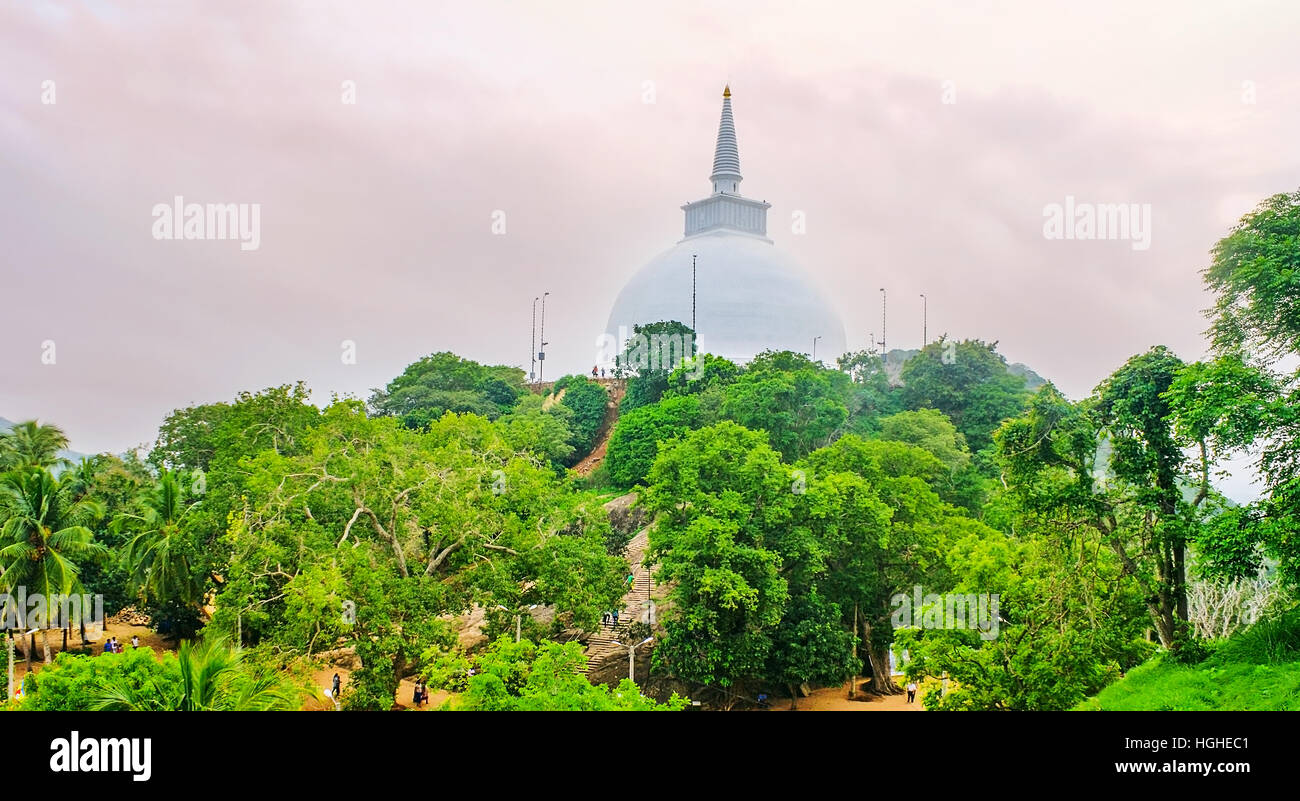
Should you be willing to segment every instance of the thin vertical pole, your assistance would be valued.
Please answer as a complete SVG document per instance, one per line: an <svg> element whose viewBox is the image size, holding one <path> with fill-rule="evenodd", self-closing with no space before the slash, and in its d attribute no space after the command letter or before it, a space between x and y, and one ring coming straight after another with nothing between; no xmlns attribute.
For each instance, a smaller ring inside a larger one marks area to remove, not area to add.
<svg viewBox="0 0 1300 801"><path fill-rule="evenodd" d="M923 292L920 296L923 301L923 340L922 344L923 348L928 344L928 303L926 295Z"/></svg>
<svg viewBox="0 0 1300 801"><path fill-rule="evenodd" d="M534 381L536 376L536 363L537 349L536 345L537 337L537 303L539 299L535 296L532 307L532 336L530 350L530 366L529 379L530 383Z"/></svg>
<svg viewBox="0 0 1300 801"><path fill-rule="evenodd" d="M880 289L882 301L882 335L880 341L882 352L886 352L886 302L887 296L885 288Z"/></svg>
<svg viewBox="0 0 1300 801"><path fill-rule="evenodd" d="M545 366L544 357L546 343L544 331L545 319L545 308L546 298L550 293L545 291L542 297L541 324L540 332L541 344L542 349L539 353L538 379L539 384L543 381L544 371Z"/></svg>
<svg viewBox="0 0 1300 801"><path fill-rule="evenodd" d="M691 317L692 321L691 325L692 335L698 339L698 334L696 328L696 254L692 254L692 313Z"/></svg>

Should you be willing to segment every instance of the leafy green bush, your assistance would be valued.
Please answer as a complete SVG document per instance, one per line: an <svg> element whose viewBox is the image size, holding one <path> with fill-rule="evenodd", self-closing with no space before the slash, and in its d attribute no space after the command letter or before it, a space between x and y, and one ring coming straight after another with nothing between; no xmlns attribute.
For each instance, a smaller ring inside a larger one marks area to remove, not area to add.
<svg viewBox="0 0 1300 801"><path fill-rule="evenodd" d="M674 694L667 703L661 704L642 695L635 684L625 678L616 689L591 684L584 675L585 661L581 646L576 642L535 644L526 640L516 643L510 637L501 637L473 658L475 674L467 678L465 691L457 698L449 701L444 709L471 711L673 711L683 709L689 701ZM452 658L443 662L441 670L458 670L462 662ZM452 672L453 683L459 684L458 674Z"/></svg>
<svg viewBox="0 0 1300 801"><path fill-rule="evenodd" d="M699 402L694 396L667 398L660 402L623 413L610 437L605 459L610 479L619 486L630 487L644 481L659 451L659 444L689 431L696 425L699 415Z"/></svg>
<svg viewBox="0 0 1300 801"><path fill-rule="evenodd" d="M25 710L87 711L93 709L94 698L110 683L140 692L165 693L179 687L180 674L169 672L149 648L130 648L121 653L108 653L95 656L84 656L67 653L59 653L52 664L27 678L26 693L21 707Z"/></svg>
<svg viewBox="0 0 1300 801"><path fill-rule="evenodd" d="M608 394L603 386L582 376L569 376L558 380L554 386L554 393L565 392L560 403L573 412L570 422L571 433L569 443L575 449L570 461L575 463L590 452L594 446L601 426L605 418L608 402Z"/></svg>
<svg viewBox="0 0 1300 801"><path fill-rule="evenodd" d="M150 648L131 648L121 653L85 656L60 653L54 662L29 678L22 710L88 711L93 710L130 711L297 710L308 691L281 672L244 659L250 653L232 648L220 637L210 637L196 643L183 642L178 653L164 653L160 661Z"/></svg>

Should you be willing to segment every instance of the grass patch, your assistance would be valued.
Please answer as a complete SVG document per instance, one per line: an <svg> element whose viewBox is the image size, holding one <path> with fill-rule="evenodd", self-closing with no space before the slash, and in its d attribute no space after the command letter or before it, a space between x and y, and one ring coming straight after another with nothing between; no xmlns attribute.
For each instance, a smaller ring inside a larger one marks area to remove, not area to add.
<svg viewBox="0 0 1300 801"><path fill-rule="evenodd" d="M1078 705L1075 709L1122 711L1147 710L1225 710L1300 711L1300 609L1294 609L1282 615L1259 623L1244 632L1214 645L1210 655L1197 665L1184 665L1160 656L1130 671L1125 678Z"/></svg>

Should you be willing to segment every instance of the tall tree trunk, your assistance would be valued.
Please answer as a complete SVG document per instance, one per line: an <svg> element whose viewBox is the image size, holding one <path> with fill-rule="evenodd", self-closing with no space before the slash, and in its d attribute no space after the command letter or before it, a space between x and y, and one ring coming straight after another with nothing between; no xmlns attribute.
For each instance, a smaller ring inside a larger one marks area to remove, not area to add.
<svg viewBox="0 0 1300 801"><path fill-rule="evenodd" d="M400 690L401 681L404 676L405 669L407 662L406 657L404 653L399 653L395 658L393 662L393 674L395 685L395 692ZM394 697L394 703L397 703L395 695Z"/></svg>
<svg viewBox="0 0 1300 801"><path fill-rule="evenodd" d="M850 685L848 697L851 700L855 699L857 686L857 667L859 663L858 646L859 646L858 635L859 605L856 601L854 607L853 640L852 660L854 667L854 672L850 679Z"/></svg>
<svg viewBox="0 0 1300 801"><path fill-rule="evenodd" d="M47 627L42 630L42 635L44 658L44 663L48 665L52 662L51 650L50 646L49 635L50 629Z"/></svg>
<svg viewBox="0 0 1300 801"><path fill-rule="evenodd" d="M1174 596L1178 621L1185 623L1189 622L1188 599L1187 591L1185 557L1185 545L1180 542L1174 545Z"/></svg>
<svg viewBox="0 0 1300 801"><path fill-rule="evenodd" d="M1147 601L1147 607L1155 628L1157 639L1162 646L1171 651L1176 650L1178 646L1176 638L1176 618L1168 598L1158 597Z"/></svg>
<svg viewBox="0 0 1300 801"><path fill-rule="evenodd" d="M787 684L791 695L791 702L790 711L797 711L797 701L799 693L799 688L793 684Z"/></svg>
<svg viewBox="0 0 1300 801"><path fill-rule="evenodd" d="M872 627L865 615L861 621L864 642L872 671L872 691L881 694L897 694L902 691L892 679L889 664L889 646L877 647L871 640Z"/></svg>

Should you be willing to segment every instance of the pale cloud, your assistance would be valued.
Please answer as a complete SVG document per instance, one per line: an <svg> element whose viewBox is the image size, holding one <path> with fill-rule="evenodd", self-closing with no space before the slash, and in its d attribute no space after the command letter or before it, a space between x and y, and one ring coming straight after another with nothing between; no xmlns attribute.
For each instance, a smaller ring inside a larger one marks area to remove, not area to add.
<svg viewBox="0 0 1300 801"><path fill-rule="evenodd" d="M594 340L623 281L682 234L679 204L705 195L722 83L732 83L746 192L772 202L771 232L839 303L853 348L879 328L878 286L890 289L890 345L914 348L920 341L920 292L930 297L930 332L999 340L1004 351L1081 396L1128 357L1160 342L1191 359L1203 353L1200 270L1214 241L1259 198L1300 184L1300 88L1293 64L1300 10L1293 2L1133 4L1119 0L1066 7L1036 2L912 3L653 3L325 3L11 4L0 10L0 234L6 314L0 318L0 416L57 420L82 450L119 449L150 438L170 408L303 378L318 392L366 395L422 354L446 348L479 360L527 365L531 299L547 290L548 373L589 369ZM195 202L261 203L261 247L242 253L236 243L154 241L149 209L179 194ZM1138 252L1122 242L1045 241L1041 232L1043 206L1065 199L1152 204L1152 248ZM58 365L40 364L40 342L58 342ZM806 212L807 235L788 233L793 210ZM40 103L41 81L56 81L57 105ZM356 341L357 365L338 359L342 340ZM507 235L491 234L493 210L506 212ZM357 104L340 102L341 82L355 81ZM941 103L943 81L955 87L956 104ZM1243 80L1253 83L1254 103L1243 102ZM651 80L656 102L641 102Z"/></svg>

